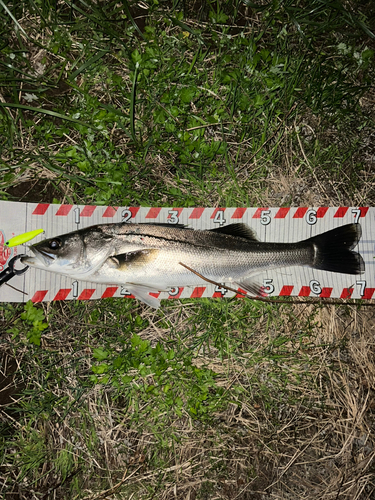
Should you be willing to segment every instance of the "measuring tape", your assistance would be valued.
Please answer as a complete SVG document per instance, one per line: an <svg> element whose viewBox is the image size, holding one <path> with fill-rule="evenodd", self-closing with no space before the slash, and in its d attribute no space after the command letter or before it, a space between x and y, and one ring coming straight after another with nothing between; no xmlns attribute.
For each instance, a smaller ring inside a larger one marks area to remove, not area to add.
<svg viewBox="0 0 375 500"><path fill-rule="evenodd" d="M43 228L45 234L37 236L32 243L96 224L105 224L115 222L184 224L191 229L211 229L238 222L248 224L255 232L259 240L265 242L293 242L303 240L348 223L360 223L362 227L362 237L356 249L363 257L366 269L362 275L353 276L301 267L274 269L257 275L257 282L263 283L267 296L285 296L370 299L375 298L375 207L304 207L210 208L114 207L108 206L40 204L0 201L0 272L4 269L12 257L27 252L26 246L8 247L3 245L17 235ZM34 302L65 300L88 300L112 297L133 297L124 287L117 285L101 285L77 280L31 267L26 274L15 276L12 280L12 288L5 285L0 288L0 302L25 302L30 299ZM160 299L243 296L230 291L219 285L215 286L208 283L193 287L179 287L177 282L175 287L158 295Z"/></svg>

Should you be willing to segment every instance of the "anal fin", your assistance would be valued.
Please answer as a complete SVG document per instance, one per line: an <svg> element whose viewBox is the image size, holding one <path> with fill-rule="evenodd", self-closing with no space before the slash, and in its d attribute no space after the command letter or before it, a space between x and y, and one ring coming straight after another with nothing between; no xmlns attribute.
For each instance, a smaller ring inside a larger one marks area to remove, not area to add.
<svg viewBox="0 0 375 500"><path fill-rule="evenodd" d="M265 290L264 286L261 284L253 280L248 279L240 282L237 282L237 285L242 289L246 291L250 294L254 296L266 297L267 295L264 290Z"/></svg>

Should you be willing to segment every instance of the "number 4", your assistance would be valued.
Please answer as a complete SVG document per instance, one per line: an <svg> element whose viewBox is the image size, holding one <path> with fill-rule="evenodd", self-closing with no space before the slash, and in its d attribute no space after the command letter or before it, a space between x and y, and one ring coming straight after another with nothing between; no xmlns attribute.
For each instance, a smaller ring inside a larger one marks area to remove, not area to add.
<svg viewBox="0 0 375 500"><path fill-rule="evenodd" d="M215 223L219 223L220 226L222 226L226 221L224 217L224 211L220 210L221 211L217 211L213 220Z"/></svg>
<svg viewBox="0 0 375 500"><path fill-rule="evenodd" d="M215 285L215 294L216 292L221 293L222 297L223 296L229 291L225 288L221 287L217 285L216 287Z"/></svg>

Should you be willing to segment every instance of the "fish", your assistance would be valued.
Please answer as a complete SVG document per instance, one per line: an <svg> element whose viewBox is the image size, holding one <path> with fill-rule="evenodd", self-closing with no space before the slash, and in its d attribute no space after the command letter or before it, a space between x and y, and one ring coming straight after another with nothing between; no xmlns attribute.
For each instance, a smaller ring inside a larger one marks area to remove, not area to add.
<svg viewBox="0 0 375 500"><path fill-rule="evenodd" d="M302 266L338 273L353 275L364 273L365 265L362 256L353 250L360 241L362 231L360 223L344 225L304 240L290 243L261 242L250 227L242 223L235 223L213 229L195 230L180 224L113 223L92 226L47 239L29 246L33 256L24 256L21 260L24 264L80 280L111 285L122 285L139 300L156 309L160 307L160 299L154 296L155 292L166 291L176 287L204 285L205 280L236 285L253 295L264 295L263 288L254 278L257 274L274 269Z"/></svg>

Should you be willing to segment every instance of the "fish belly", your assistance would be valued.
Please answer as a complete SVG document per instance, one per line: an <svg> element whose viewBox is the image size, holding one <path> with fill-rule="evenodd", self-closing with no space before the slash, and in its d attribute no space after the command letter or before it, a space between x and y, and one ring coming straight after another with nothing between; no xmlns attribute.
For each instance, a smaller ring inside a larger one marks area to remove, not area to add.
<svg viewBox="0 0 375 500"><path fill-rule="evenodd" d="M296 251L250 251L246 252L217 249L200 249L194 248L189 248L153 250L149 253L143 253L141 258L123 262L117 265L115 260L108 261L92 275L92 281L103 283L118 284L124 284L129 283L146 285L155 289L162 290L176 286L195 286L205 282L199 276L185 268L182 263L206 278L219 283L224 282L233 283L245 280L265 270L296 265L306 265L309 257L306 252Z"/></svg>

